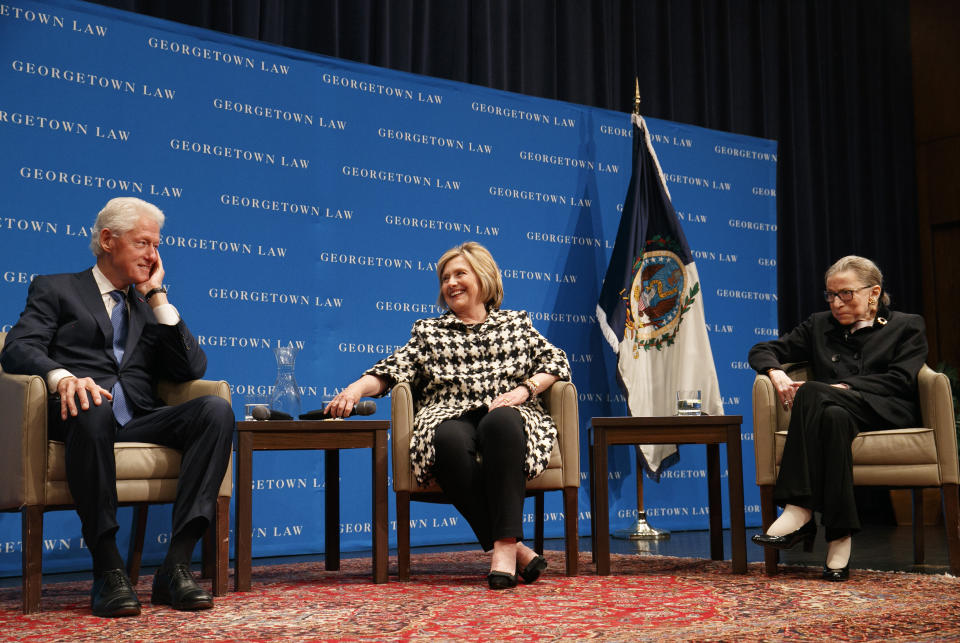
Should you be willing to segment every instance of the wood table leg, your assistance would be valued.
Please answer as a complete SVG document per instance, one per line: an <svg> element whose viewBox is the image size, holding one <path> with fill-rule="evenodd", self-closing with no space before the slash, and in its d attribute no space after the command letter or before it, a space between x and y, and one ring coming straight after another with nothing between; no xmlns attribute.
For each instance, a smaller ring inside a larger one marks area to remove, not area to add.
<svg viewBox="0 0 960 643"><path fill-rule="evenodd" d="M719 453L719 445L715 443L706 444L707 456L708 499L709 509L710 542L711 560L723 560L722 509L720 464Z"/></svg>
<svg viewBox="0 0 960 643"><path fill-rule="evenodd" d="M215 523L211 540L213 541L212 554L213 561L212 592L214 596L224 596L228 590L229 542L229 508L230 500L229 496L218 496Z"/></svg>
<svg viewBox="0 0 960 643"><path fill-rule="evenodd" d="M731 543L731 557L733 573L745 574L747 570L745 535L745 518L742 459L739 425L731 425L728 429L727 454L730 513Z"/></svg>
<svg viewBox="0 0 960 643"><path fill-rule="evenodd" d="M374 431L374 445L372 451L372 488L373 520L373 583L385 583L388 579L387 563L388 559L388 528L387 471L388 462L386 431Z"/></svg>
<svg viewBox="0 0 960 643"><path fill-rule="evenodd" d="M252 542L252 454L253 436L246 432L238 432L237 445L237 494L235 507L236 550L235 573L235 591L249 591L251 587Z"/></svg>
<svg viewBox="0 0 960 643"><path fill-rule="evenodd" d="M596 541L597 543L596 530L595 485L594 481L595 477L594 472L594 449L592 435L592 429L588 436L588 463L589 469L588 480L590 487L589 493L591 526L591 562L596 563Z"/></svg>
<svg viewBox="0 0 960 643"><path fill-rule="evenodd" d="M595 561L598 575L610 575L610 555L608 502L608 452L605 429L594 427L593 462L593 470L594 478L591 482L591 487L594 491L594 510L592 517L595 524L594 532L595 536L593 545Z"/></svg>
<svg viewBox="0 0 960 643"><path fill-rule="evenodd" d="M339 449L325 449L325 456L325 554L325 569L333 571L340 569L340 507L339 484Z"/></svg>

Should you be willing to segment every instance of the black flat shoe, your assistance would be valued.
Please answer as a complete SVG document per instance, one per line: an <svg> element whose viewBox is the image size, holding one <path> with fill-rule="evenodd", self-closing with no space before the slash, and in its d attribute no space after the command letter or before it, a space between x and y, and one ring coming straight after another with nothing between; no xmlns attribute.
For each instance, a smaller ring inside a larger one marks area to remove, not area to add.
<svg viewBox="0 0 960 643"><path fill-rule="evenodd" d="M155 604L164 604L171 605L174 609L189 611L213 608L213 599L211 595L197 584L186 564L179 563L166 570L161 568L154 576L151 601Z"/></svg>
<svg viewBox="0 0 960 643"><path fill-rule="evenodd" d="M141 611L141 605L125 572L120 569L112 569L95 578L91 592L91 609L94 615L102 617L111 617L134 616L139 615Z"/></svg>
<svg viewBox="0 0 960 643"><path fill-rule="evenodd" d="M764 534L756 534L752 536L752 542L767 547L783 550L792 548L802 541L804 545L804 552L812 552L817 529L816 522L812 519L799 529L789 534L781 536L771 536Z"/></svg>
<svg viewBox="0 0 960 643"><path fill-rule="evenodd" d="M518 583L518 577L515 575L500 571L491 571L487 576L490 589L495 590L514 588Z"/></svg>
<svg viewBox="0 0 960 643"><path fill-rule="evenodd" d="M517 575L522 579L525 584L530 584L536 581L547 567L547 560L542 556L537 555L522 569L517 565Z"/></svg>
<svg viewBox="0 0 960 643"><path fill-rule="evenodd" d="M824 581L841 582L849 580L849 561L846 566L840 569L829 568L825 563L823 570L822 577Z"/></svg>

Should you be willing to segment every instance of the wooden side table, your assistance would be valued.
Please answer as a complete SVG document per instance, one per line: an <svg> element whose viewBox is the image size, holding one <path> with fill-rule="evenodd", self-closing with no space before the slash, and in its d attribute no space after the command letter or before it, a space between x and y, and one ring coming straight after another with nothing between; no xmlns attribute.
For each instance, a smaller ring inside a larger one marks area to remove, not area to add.
<svg viewBox="0 0 960 643"><path fill-rule="evenodd" d="M707 448L707 472L712 560L723 560L719 444L726 443L727 450L732 569L734 573L746 573L745 519L741 446L740 436L742 416L604 417L592 417L592 441L590 447L591 514L593 527L593 556L599 575L608 575L610 571L608 473L608 446L616 444L705 444Z"/></svg>
<svg viewBox="0 0 960 643"><path fill-rule="evenodd" d="M308 449L325 451L325 479L326 491L325 514L325 566L327 570L338 570L340 566L340 554L339 449L372 448L372 518L373 540L373 581L380 584L387 581L388 534L387 483L387 434L389 420L338 420L241 421L237 423L237 477L235 513L236 547L235 591L249 591L251 586L252 499L252 451L257 450L295 450Z"/></svg>

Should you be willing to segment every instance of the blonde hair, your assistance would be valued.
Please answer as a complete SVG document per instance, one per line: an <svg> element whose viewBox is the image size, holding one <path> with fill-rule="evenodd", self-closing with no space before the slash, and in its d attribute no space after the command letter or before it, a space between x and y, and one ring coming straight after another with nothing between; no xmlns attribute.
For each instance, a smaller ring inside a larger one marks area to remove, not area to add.
<svg viewBox="0 0 960 643"><path fill-rule="evenodd" d="M873 286L877 285L881 287L880 303L887 307L890 303L890 296L883 288L883 276L877 265L872 261L864 257L853 255L848 255L836 261L825 273L825 280L841 272L852 271L864 286Z"/></svg>
<svg viewBox="0 0 960 643"><path fill-rule="evenodd" d="M440 292L438 298L438 305L445 309L448 308L443 296L442 285L443 272L447 263L458 256L462 256L466 261L479 279L481 297L488 309L499 309L503 299L503 285L500 271L490 252L481 244L474 242L466 242L448 250L441 256L436 265L437 274L440 285Z"/></svg>

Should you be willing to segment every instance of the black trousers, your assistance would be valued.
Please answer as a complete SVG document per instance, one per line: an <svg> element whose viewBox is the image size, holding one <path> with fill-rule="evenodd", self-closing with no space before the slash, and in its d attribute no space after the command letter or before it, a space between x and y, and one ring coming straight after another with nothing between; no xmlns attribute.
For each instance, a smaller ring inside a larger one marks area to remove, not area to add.
<svg viewBox="0 0 960 643"><path fill-rule="evenodd" d="M522 518L526 479L524 468L526 437L522 416L516 410L509 407L502 407L489 412L482 409L470 412L456 419L444 421L436 429L434 442L436 458L434 474L441 488L470 525L484 551L490 551L495 541L505 538L523 539Z"/></svg>
<svg viewBox="0 0 960 643"><path fill-rule="evenodd" d="M218 396L204 396L176 406L163 407L135 418L122 427L117 425L110 402L106 401L64 421L60 419L59 400L52 398L48 414L50 438L64 441L67 482L81 520L83 537L92 550L103 535L117 528L116 464L114 454L114 442L150 442L182 451L181 468L173 510L172 532L175 536L187 523L196 518L214 519L218 491L229 461L235 422L231 405Z"/></svg>
<svg viewBox="0 0 960 643"><path fill-rule="evenodd" d="M836 540L858 532L861 527L854 497L851 444L856 435L864 429L877 430L896 428L869 407L858 392L831 386L822 382L808 381L799 388L796 395L781 462L781 466L774 491L774 499L779 505L794 504L821 513L827 541Z"/></svg>

